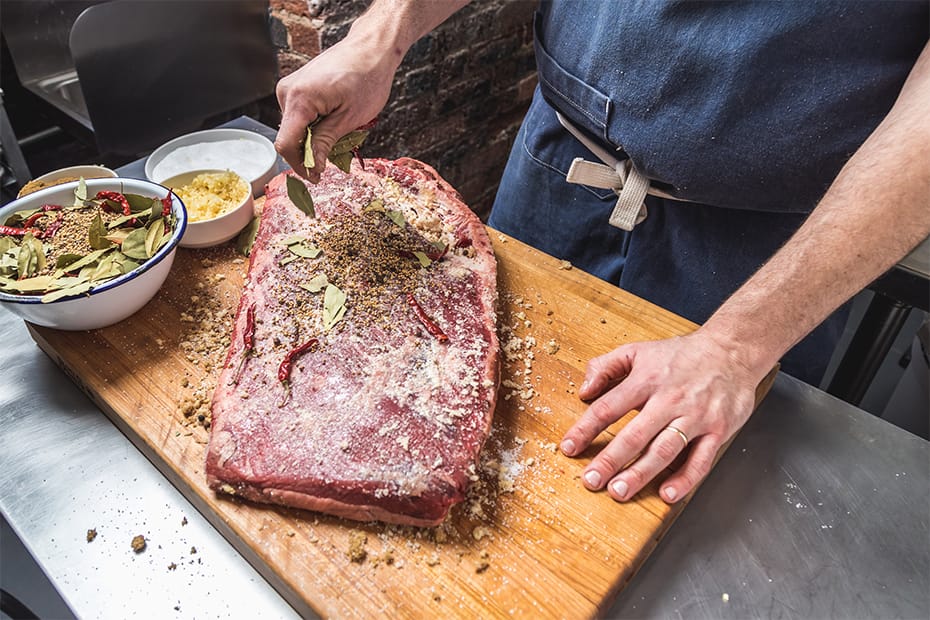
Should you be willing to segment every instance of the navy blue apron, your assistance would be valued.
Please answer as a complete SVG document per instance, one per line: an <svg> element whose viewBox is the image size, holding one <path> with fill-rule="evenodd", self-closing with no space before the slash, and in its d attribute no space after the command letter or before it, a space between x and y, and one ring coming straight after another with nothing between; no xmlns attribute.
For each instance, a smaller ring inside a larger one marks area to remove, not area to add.
<svg viewBox="0 0 930 620"><path fill-rule="evenodd" d="M543 2L535 20L539 86L515 141L488 224L695 322L702 323L795 232L846 161L888 111L927 38L928 2L713 2L572 0ZM556 121L556 108L589 137L631 163L662 190L692 203L647 196L648 218L628 234L607 223L617 196L612 191L568 184L564 179L573 158L597 159ZM784 371L818 385L847 318L844 306L783 358Z"/></svg>

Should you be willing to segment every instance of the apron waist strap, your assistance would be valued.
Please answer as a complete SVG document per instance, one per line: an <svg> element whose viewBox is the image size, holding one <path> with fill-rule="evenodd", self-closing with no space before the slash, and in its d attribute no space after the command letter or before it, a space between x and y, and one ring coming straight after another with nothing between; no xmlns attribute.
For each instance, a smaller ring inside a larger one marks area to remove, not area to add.
<svg viewBox="0 0 930 620"><path fill-rule="evenodd" d="M602 189L612 189L619 196L609 219L610 224L623 230L630 231L647 217L647 209L643 201L647 193L659 197L680 200L650 186L650 181L633 167L631 160L619 160L599 145L588 138L560 113L556 112L557 117L562 126L604 163L591 162L581 158L574 159L566 177L566 182L596 187Z"/></svg>

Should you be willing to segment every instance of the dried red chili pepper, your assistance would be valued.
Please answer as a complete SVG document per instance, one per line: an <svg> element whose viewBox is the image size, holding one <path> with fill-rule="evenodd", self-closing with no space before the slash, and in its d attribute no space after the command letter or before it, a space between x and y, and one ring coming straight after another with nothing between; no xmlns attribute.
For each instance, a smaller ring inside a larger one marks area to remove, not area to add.
<svg viewBox="0 0 930 620"><path fill-rule="evenodd" d="M417 317L431 335L436 338L439 342L443 343L448 341L448 336L442 330L425 312L414 297L412 293L407 293L407 300Z"/></svg>
<svg viewBox="0 0 930 620"><path fill-rule="evenodd" d="M0 226L0 234L12 236L24 236L28 233L32 232L34 236L38 237L43 233L39 229L33 228L21 228L6 226Z"/></svg>
<svg viewBox="0 0 930 620"><path fill-rule="evenodd" d="M29 228L35 225L36 222L41 218L47 215L45 212L40 211L28 217L22 224L22 228Z"/></svg>
<svg viewBox="0 0 930 620"><path fill-rule="evenodd" d="M237 384L245 365L247 359L251 356L254 351L255 317L255 303L252 303L247 310L246 315L246 325L243 334L243 354L231 384Z"/></svg>
<svg viewBox="0 0 930 620"><path fill-rule="evenodd" d="M99 200L109 200L118 203L122 208L123 215L131 215L131 208L129 203L125 196L121 193L113 191L100 191L96 194L95 198Z"/></svg>
<svg viewBox="0 0 930 620"><path fill-rule="evenodd" d="M448 246L446 246L441 250L435 248L431 251L422 253L431 261L436 262L444 258L448 251ZM412 251L406 250L397 250L396 255L405 258L409 258L413 259L417 258L416 254Z"/></svg>
<svg viewBox="0 0 930 620"><path fill-rule="evenodd" d="M162 213L162 217L166 217L170 216L172 203L171 196L171 192L169 191L165 198L161 199L161 202L163 206Z"/></svg>
<svg viewBox="0 0 930 620"><path fill-rule="evenodd" d="M60 214L55 220L46 227L42 234L42 238L45 239L51 238L63 225L64 221L64 215Z"/></svg>
<svg viewBox="0 0 930 620"><path fill-rule="evenodd" d="M297 357L301 355L312 347L318 344L318 339L312 337L311 339L288 352L284 359L279 366L277 378L285 387L285 396L279 406L284 406L289 399L290 393L290 383L289 378L292 366Z"/></svg>
<svg viewBox="0 0 930 620"><path fill-rule="evenodd" d="M291 369L294 361L297 357L305 352L311 347L319 343L316 338L313 338L288 352L284 359L279 366L278 375L278 380L282 382L288 381Z"/></svg>
<svg viewBox="0 0 930 620"><path fill-rule="evenodd" d="M365 162L360 153L360 147L354 147L351 151L358 161L362 170L365 171Z"/></svg>

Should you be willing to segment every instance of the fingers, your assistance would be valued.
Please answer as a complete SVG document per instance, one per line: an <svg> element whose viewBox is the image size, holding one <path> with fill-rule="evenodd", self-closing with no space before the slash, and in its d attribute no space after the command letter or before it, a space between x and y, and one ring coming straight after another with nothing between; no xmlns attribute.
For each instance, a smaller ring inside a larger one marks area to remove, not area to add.
<svg viewBox="0 0 930 620"><path fill-rule="evenodd" d="M282 120L275 141L275 147L278 152L295 171L302 175L307 176L304 165L303 146L308 124L317 118L315 114L311 119L308 111L300 112L293 107L282 107Z"/></svg>
<svg viewBox="0 0 930 620"><path fill-rule="evenodd" d="M326 164L328 156L336 142L342 137L352 131L356 127L346 124L344 114L334 113L323 118L312 128L312 147L315 165L310 172L318 178Z"/></svg>
<svg viewBox="0 0 930 620"><path fill-rule="evenodd" d="M644 384L621 383L605 393L592 403L574 425L566 432L560 445L562 452L568 456L574 456L583 452L602 431L632 410L640 407L645 401L647 393Z"/></svg>
<svg viewBox="0 0 930 620"><path fill-rule="evenodd" d="M668 478L662 485L660 495L669 503L675 503L692 491L710 472L721 443L710 436L704 436L693 443L684 465Z"/></svg>
<svg viewBox="0 0 930 620"><path fill-rule="evenodd" d="M633 382L620 383L628 374L632 367L636 349L635 345L628 345L588 361L585 378L579 390L579 397L585 400L599 396L589 407L582 416L566 433L560 446L563 453L570 457L582 453L602 431L632 410L638 408L645 402L647 391L646 385Z"/></svg>
<svg viewBox="0 0 930 620"><path fill-rule="evenodd" d="M685 448L686 444L678 434L669 430L663 430L664 424L661 418L653 414L651 410L655 406L651 404L643 408L642 412L625 426L592 460L586 468L582 478L586 487L591 490L600 490L610 479L619 480L621 484L614 490L625 499L628 495L627 490L633 495L652 478L670 464L679 453ZM676 420L678 426L685 426L685 420Z"/></svg>

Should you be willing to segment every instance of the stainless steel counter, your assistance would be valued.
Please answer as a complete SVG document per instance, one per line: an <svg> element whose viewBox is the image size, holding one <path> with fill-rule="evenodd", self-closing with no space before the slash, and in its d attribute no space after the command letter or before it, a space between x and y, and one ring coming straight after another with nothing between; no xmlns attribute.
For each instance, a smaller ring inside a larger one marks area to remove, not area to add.
<svg viewBox="0 0 930 620"><path fill-rule="evenodd" d="M767 397L665 538L611 607L609 618L930 618L930 447L929 443L782 373ZM21 321L0 309L0 510L78 617L274 618L295 617L294 611L34 344ZM137 533L147 537L148 549L135 555L129 543ZM95 527L98 538L87 543L86 532Z"/></svg>

